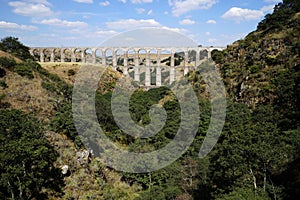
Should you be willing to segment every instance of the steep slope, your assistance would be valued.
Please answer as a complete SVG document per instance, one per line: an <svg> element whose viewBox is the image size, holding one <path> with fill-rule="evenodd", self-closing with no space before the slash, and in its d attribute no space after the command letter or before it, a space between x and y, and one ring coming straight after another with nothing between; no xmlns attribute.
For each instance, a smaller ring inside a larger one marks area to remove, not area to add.
<svg viewBox="0 0 300 200"><path fill-rule="evenodd" d="M278 82L280 78L284 73L289 71L292 73L299 71L300 59L299 55L300 49L300 24L299 1L285 1L276 6L272 15L267 15L263 21L259 23L257 30L249 34L242 40L237 41L231 45L223 52L213 52L213 58L219 66L228 89L229 95L237 101L243 102L252 107L259 103L273 103L280 95L278 89Z"/></svg>

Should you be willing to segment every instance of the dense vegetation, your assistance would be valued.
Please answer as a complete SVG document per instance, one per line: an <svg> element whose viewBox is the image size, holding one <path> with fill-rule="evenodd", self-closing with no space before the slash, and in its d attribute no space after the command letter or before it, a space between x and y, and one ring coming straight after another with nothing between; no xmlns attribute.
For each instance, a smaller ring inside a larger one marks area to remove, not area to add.
<svg viewBox="0 0 300 200"><path fill-rule="evenodd" d="M212 57L221 73L227 90L228 102L226 121L220 138L213 150L207 157L199 160L198 153L210 122L211 105L208 99L205 83L198 72L190 72L187 77L193 86L199 101L200 114L199 127L193 143L182 157L172 164L156 172L137 174L117 172L99 163L96 158L83 164L76 164L75 154L85 149L75 129L72 115L72 86L63 81L59 76L52 74L30 59L27 47L18 42L17 38L9 37L1 40L0 48L23 60L19 63L12 57L0 57L0 101L0 173L0 199L43 199L47 198L82 199L168 199L186 200L193 199L257 200L282 199L293 200L300 196L300 128L299 124L300 120L300 40L299 35L300 27L299 0L285 0L275 7L274 13L265 17L256 30L223 51L213 51ZM100 83L95 98L95 103L98 120L106 135L113 141L125 149L136 152L146 152L162 148L173 139L179 127L181 110L179 103L170 89L164 87L151 89L147 91L141 89L134 92L129 103L131 117L136 123L143 126L150 123L149 110L154 103L164 107L167 114L166 124L160 132L153 137L145 139L135 138L121 131L115 123L111 108L112 90L116 79L110 79L104 84ZM6 97L5 91L12 86L6 83L10 74L31 81L40 80L40 86L48 92L52 99L53 109L49 118L41 119L38 113L14 109ZM56 132L72 141L74 149L66 144L67 139L60 143L49 140ZM66 175L62 175L57 166L67 163L71 169ZM69 157L64 159L63 148L68 148ZM66 72L68 76L73 76L77 73L73 69ZM199 67L207 67L208 63L204 63ZM44 137L47 131L48 138Z"/></svg>

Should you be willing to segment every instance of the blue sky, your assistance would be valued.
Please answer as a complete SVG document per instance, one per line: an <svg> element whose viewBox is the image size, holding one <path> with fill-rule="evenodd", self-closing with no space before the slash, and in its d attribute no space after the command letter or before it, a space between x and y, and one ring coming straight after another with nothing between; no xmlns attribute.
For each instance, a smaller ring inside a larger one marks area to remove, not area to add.
<svg viewBox="0 0 300 200"><path fill-rule="evenodd" d="M8 36L18 37L22 43L28 46L53 46L57 47L64 46L96 46L111 37L120 33L144 27L154 27L178 32L192 39L198 44L205 46L224 46L242 38L250 32L256 29L257 24L263 19L265 15L272 12L272 7L282 0L113 0L21 0L0 0L0 38Z"/></svg>

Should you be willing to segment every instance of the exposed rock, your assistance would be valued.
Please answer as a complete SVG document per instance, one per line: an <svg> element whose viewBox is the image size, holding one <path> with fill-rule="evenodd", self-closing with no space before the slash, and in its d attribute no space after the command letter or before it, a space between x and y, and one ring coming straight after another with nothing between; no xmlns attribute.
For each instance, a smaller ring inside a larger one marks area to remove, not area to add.
<svg viewBox="0 0 300 200"><path fill-rule="evenodd" d="M62 173L63 175L67 175L69 171L69 166L68 165L64 165L61 167Z"/></svg>
<svg viewBox="0 0 300 200"><path fill-rule="evenodd" d="M82 150L77 152L76 153L76 160L78 164L83 165L88 164L90 162L93 152L90 150Z"/></svg>

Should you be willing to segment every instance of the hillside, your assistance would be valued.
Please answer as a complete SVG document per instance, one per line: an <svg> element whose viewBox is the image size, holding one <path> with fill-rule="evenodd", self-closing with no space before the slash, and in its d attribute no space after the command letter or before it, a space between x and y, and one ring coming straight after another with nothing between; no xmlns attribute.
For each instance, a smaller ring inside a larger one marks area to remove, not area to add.
<svg viewBox="0 0 300 200"><path fill-rule="evenodd" d="M133 189L126 184L119 180L122 178L116 173L108 169L101 168L97 159L93 159L90 163L90 157L86 157L86 150L77 146L73 135L68 134L65 129L59 129L55 127L57 113L62 109L70 108L71 93L73 81L76 73L80 66L76 65L59 65L59 69L55 71L55 65L42 67L39 64L32 61L24 61L9 54L1 51L0 60L0 70L1 74L0 81L0 114L3 124L6 116L5 111L11 112L24 112L37 118L35 123L43 130L43 135L40 139L45 138L54 149L53 150L58 154L53 166L59 171L56 175L49 174L49 176L55 176L56 186L50 190L47 186L42 191L38 191L38 195L39 199L47 198L52 199L62 198L63 199L102 196L113 195L120 191L124 191L124 199L132 199L139 195L133 193ZM110 69L104 76L105 84L99 84L99 89L108 90L114 85L114 81L118 75ZM9 147L4 151L1 146L0 151L2 163L8 162L3 156L3 153L7 154ZM69 112L67 118L62 119L64 123L72 122L72 116ZM30 192L25 192L26 189L33 190L32 186L27 185L21 193L28 196ZM6 189L1 186L4 193L0 192L0 198L5 200ZM67 166L67 175L62 177L61 169ZM1 174L4 175L6 169L1 165ZM106 181L102 182L99 178L99 172ZM18 116L13 116L12 122L19 123L13 120ZM0 133L5 134L0 127ZM30 175L37 179L36 175ZM23 152L19 149L18 154ZM102 190L98 190L101 185ZM23 116L19 113L16 115ZM12 172L8 173L13 176ZM0 139L1 145L3 141ZM45 173L47 169L43 169ZM23 180L24 177L19 177ZM79 180L81 184L78 184ZM60 187L62 187L63 193Z"/></svg>
<svg viewBox="0 0 300 200"><path fill-rule="evenodd" d="M228 46L225 51L213 51L212 56L220 71L227 90L228 98L225 124L218 142L208 156L200 160L198 155L211 120L211 106L207 86L198 72L190 72L187 76L199 100L199 124L194 140L185 153L173 163L157 171L146 173L128 173L117 171L100 162L93 152L85 148L74 125L72 109L72 94L74 80L81 66L79 63L46 63L38 64L31 59L27 48L15 38L9 37L1 40L0 45L6 52L0 50L0 199L109 199L162 200L166 199L185 200L201 199L234 200L238 199L257 200L294 200L300 196L300 145L300 36L300 4L298 0L285 0L276 6L273 14L267 15L254 31L242 39ZM148 152L163 148L173 140L182 122L181 115L182 109L179 101L170 89L163 87L146 90L140 89L133 93L129 102L129 114L133 121L140 126L152 124L150 109L156 104L165 109L167 116L164 126L151 138L140 138L129 135L119 128L112 112L111 98L114 87L121 74L108 67L100 82L95 97L95 107L98 121L106 136L120 147L131 152ZM198 67L213 67L209 61L203 63ZM17 48L7 48L6 41L14 44ZM191 122L196 116L189 116L183 120ZM139 167L146 167L148 163L142 160ZM126 159L123 164L130 165ZM183 127L185 131L190 131L187 127ZM120 95L120 103L124 100Z"/></svg>
<svg viewBox="0 0 300 200"><path fill-rule="evenodd" d="M299 34L300 30L300 21L299 2L295 1L283 1L286 2L293 2L276 5L273 15L267 15L263 21L259 23L257 30L249 34L243 39L235 42L222 52L214 52L213 56L220 69L228 89L229 95L237 101L245 103L252 107L260 103L273 103L281 96L278 86L285 83L281 82L283 76L289 76L295 80L300 77L295 77L299 71L300 59L300 38ZM292 77L287 73L293 73Z"/></svg>

